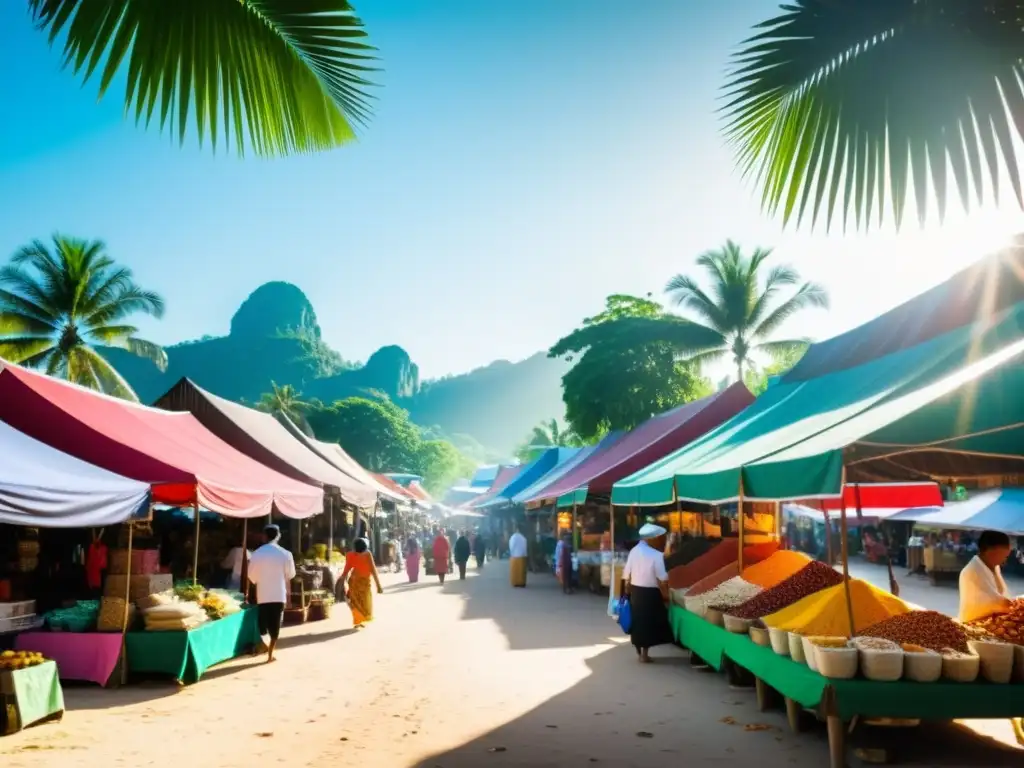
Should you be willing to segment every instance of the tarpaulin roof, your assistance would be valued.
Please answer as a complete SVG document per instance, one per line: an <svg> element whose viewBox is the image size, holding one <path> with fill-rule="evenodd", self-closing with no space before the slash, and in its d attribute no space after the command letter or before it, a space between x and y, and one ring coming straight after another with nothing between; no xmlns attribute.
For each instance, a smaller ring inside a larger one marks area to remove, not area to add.
<svg viewBox="0 0 1024 768"><path fill-rule="evenodd" d="M428 503L433 501L430 495L422 486L418 481L411 481L404 489L417 500L419 501Z"/></svg>
<svg viewBox="0 0 1024 768"><path fill-rule="evenodd" d="M407 503L417 499L399 484L386 475L383 474L371 473L371 477L375 480L393 496L398 500Z"/></svg>
<svg viewBox="0 0 1024 768"><path fill-rule="evenodd" d="M526 465L513 465L511 466L501 466L487 491L483 494L463 504L465 508L474 508L479 507L491 500L501 492L510 483L518 477L518 475L526 469Z"/></svg>
<svg viewBox="0 0 1024 768"><path fill-rule="evenodd" d="M941 490L936 482L894 482L892 483L849 483L844 486L841 497L822 499L817 505L829 511L838 511L845 505L847 510L856 510L858 502L861 509L880 509L900 511L910 508L925 507L941 507L944 503Z"/></svg>
<svg viewBox="0 0 1024 768"><path fill-rule="evenodd" d="M687 444L741 411L753 401L754 397L743 384L737 383L707 397L683 405L647 420L623 436L606 450L596 454L572 472L536 495L542 498L557 498L559 508L583 503L589 493L610 493L614 483Z"/></svg>
<svg viewBox="0 0 1024 768"><path fill-rule="evenodd" d="M376 500L376 490L355 480L319 456L299 441L272 415L229 401L205 390L187 378L182 378L153 405L164 410L190 412L202 425L233 447L262 464L278 472L301 482L325 487L329 492L337 493L348 503L361 507L373 506Z"/></svg>
<svg viewBox="0 0 1024 768"><path fill-rule="evenodd" d="M564 454L554 466L531 484L511 497L513 503L525 503L531 496L532 492L552 482L576 465L581 456L585 457L594 451L597 446L591 446L584 448L566 448Z"/></svg>
<svg viewBox="0 0 1024 768"><path fill-rule="evenodd" d="M525 466L519 474L503 488L497 494L493 499L482 503L477 502L473 505L478 508L494 507L513 503L512 498L544 475L576 450L562 447L550 447L534 460Z"/></svg>
<svg viewBox="0 0 1024 768"><path fill-rule="evenodd" d="M304 518L322 511L323 490L300 482L272 470L231 447L200 424L191 414L165 411L113 398L6 363L0 363L0 419L21 431L65 453L119 474L152 485L153 501L178 506L196 503L209 510L232 517L256 517L269 515L273 507L289 518Z"/></svg>
<svg viewBox="0 0 1024 768"><path fill-rule="evenodd" d="M481 487L485 490L489 488L493 482L501 468L501 465L489 465L477 468L469 482L470 487Z"/></svg>
<svg viewBox="0 0 1024 768"><path fill-rule="evenodd" d="M389 485L381 482L377 476L367 470L350 456L339 444L322 441L310 437L304 434L301 429L290 420L283 416L277 418L287 430L310 450L364 486L370 487L378 494L392 501L405 501L405 495L395 492Z"/></svg>
<svg viewBox="0 0 1024 768"><path fill-rule="evenodd" d="M1018 397L1024 386L1024 367L1017 364L1024 350L1024 306L1023 302L905 349L899 349L849 368L839 368L810 379L784 377L741 413L704 437L614 485L612 503L654 505L671 503L677 497L705 503L721 503L742 497L754 500L796 499L838 495L843 484L844 464L850 469L849 480L964 478L1019 471L1024 450L1024 398Z"/></svg>
<svg viewBox="0 0 1024 768"><path fill-rule="evenodd" d="M13 525L37 527L95 527L117 524L148 511L150 487L145 483L123 477L61 452L1 422L0 424L0 523Z"/></svg>
<svg viewBox="0 0 1024 768"><path fill-rule="evenodd" d="M597 443L582 449L568 461L563 463L518 494L516 500L521 503L540 503L554 500L554 496L545 495L544 490L555 485L597 454L608 449L623 437L624 433L616 431L608 434Z"/></svg>
<svg viewBox="0 0 1024 768"><path fill-rule="evenodd" d="M984 491L964 501L952 502L941 508L930 508L906 510L888 518L893 521L915 522L921 525L943 529L994 530L1017 536L1024 535L1024 490L1015 488Z"/></svg>

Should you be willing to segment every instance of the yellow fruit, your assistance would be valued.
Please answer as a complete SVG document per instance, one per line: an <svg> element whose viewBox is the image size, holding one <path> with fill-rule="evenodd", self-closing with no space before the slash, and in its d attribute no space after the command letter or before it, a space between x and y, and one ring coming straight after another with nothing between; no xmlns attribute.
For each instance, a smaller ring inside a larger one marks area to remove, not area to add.
<svg viewBox="0 0 1024 768"><path fill-rule="evenodd" d="M15 652L11 650L6 650L0 653L0 658L7 659L15 657Z"/></svg>

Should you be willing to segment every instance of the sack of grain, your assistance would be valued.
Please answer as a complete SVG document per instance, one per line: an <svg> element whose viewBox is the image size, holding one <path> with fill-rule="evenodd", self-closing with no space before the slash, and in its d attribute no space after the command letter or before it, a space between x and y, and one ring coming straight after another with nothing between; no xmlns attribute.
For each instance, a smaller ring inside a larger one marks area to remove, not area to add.
<svg viewBox="0 0 1024 768"><path fill-rule="evenodd" d="M122 597L104 597L101 601L97 622L97 631L104 632L118 632L122 631L126 601ZM134 604L128 604L128 619L127 626L131 627L135 617L135 608Z"/></svg>
<svg viewBox="0 0 1024 768"><path fill-rule="evenodd" d="M169 574L150 574L148 575L131 575L130 580L130 589L129 596L132 601L136 601L141 598L173 589L173 577ZM129 576L122 574L112 574L107 576L104 586L104 596L124 596Z"/></svg>
<svg viewBox="0 0 1024 768"><path fill-rule="evenodd" d="M986 680L993 683L1005 684L1010 682L1013 674L1014 656L1014 646L1008 643L993 641L968 640L968 648L979 657L980 675Z"/></svg>
<svg viewBox="0 0 1024 768"><path fill-rule="evenodd" d="M159 605L165 605L178 601L172 589L169 591L161 592L142 597L136 600L136 604L140 610L144 610Z"/></svg>
<svg viewBox="0 0 1024 768"><path fill-rule="evenodd" d="M935 651L923 647L905 643L902 647L904 652L904 677L911 681L924 683L937 681L942 676L942 656Z"/></svg>
<svg viewBox="0 0 1024 768"><path fill-rule="evenodd" d="M144 614L148 623L150 621L156 621L188 618L198 616L207 616L202 607L195 603L184 601L176 602L154 606L145 610Z"/></svg>
<svg viewBox="0 0 1024 768"><path fill-rule="evenodd" d="M980 659L976 653L964 653L947 648L942 650L942 676L946 679L956 682L974 682L978 677L980 666Z"/></svg>
<svg viewBox="0 0 1024 768"><path fill-rule="evenodd" d="M818 672L825 677L836 679L851 679L857 676L859 656L857 649L852 647L839 648L813 644L813 650L815 662Z"/></svg>

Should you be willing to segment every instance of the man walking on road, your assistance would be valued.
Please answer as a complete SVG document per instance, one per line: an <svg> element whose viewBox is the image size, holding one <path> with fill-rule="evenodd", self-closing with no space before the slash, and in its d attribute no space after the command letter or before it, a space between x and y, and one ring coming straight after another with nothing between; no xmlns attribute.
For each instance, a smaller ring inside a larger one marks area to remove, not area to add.
<svg viewBox="0 0 1024 768"><path fill-rule="evenodd" d="M264 544L254 552L250 559L248 570L248 579L256 588L260 636L269 636L268 655L267 663L274 662L274 653L282 623L284 610L288 601L290 581L297 575L292 554L279 545L280 530L277 525L268 525L264 530Z"/></svg>
<svg viewBox="0 0 1024 768"><path fill-rule="evenodd" d="M509 540L510 572L510 580L513 587L525 588L527 577L528 549L528 542L522 531L522 526L518 524L516 530Z"/></svg>
<svg viewBox="0 0 1024 768"><path fill-rule="evenodd" d="M464 531L459 533L459 535L454 545L454 558L459 574L460 580L465 580L468 561L470 557L471 549L470 543Z"/></svg>

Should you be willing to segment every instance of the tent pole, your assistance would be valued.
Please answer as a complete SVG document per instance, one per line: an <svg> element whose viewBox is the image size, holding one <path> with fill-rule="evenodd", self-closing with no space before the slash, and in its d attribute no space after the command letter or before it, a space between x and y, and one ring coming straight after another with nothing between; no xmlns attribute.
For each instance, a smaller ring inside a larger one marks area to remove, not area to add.
<svg viewBox="0 0 1024 768"><path fill-rule="evenodd" d="M131 571L131 563L133 543L133 533L134 525L132 520L127 521L128 531L127 558L127 565L125 603L123 613L121 647L121 656L120 660L121 668L121 672L120 677L122 686L127 683L128 665L126 643L126 637L129 615L129 608L131 604L130 595Z"/></svg>
<svg viewBox="0 0 1024 768"><path fill-rule="evenodd" d="M745 540L744 498L742 474L741 474L738 491L738 500L737 504L738 520L738 567L741 574L744 568L744 559L743 552Z"/></svg>
<svg viewBox="0 0 1024 768"><path fill-rule="evenodd" d="M848 532L846 502L845 492L842 497L840 512L841 551L844 590L851 638L855 633L854 616L849 578L848 557ZM843 477L845 489L845 467Z"/></svg>
<svg viewBox="0 0 1024 768"><path fill-rule="evenodd" d="M776 501L774 513L775 515L775 537L777 542L781 542L782 536L782 501Z"/></svg>
<svg viewBox="0 0 1024 768"><path fill-rule="evenodd" d="M615 538L615 506L609 503L610 517L610 536L609 540L610 544L609 548L610 554L610 579L609 584L611 593L613 600L618 598L620 593L619 586L616 582L615 575L615 560L614 556L615 548L614 542Z"/></svg>
<svg viewBox="0 0 1024 768"><path fill-rule="evenodd" d="M195 520L194 539L193 575L193 587L198 583L199 540L200 532L200 513L198 503L194 502L193 507Z"/></svg>
<svg viewBox="0 0 1024 768"><path fill-rule="evenodd" d="M333 550L333 536L334 532L333 517L333 497L330 497L328 504L328 519L329 525L327 545L327 562L330 563L331 557Z"/></svg>
<svg viewBox="0 0 1024 768"><path fill-rule="evenodd" d="M831 567L834 563L833 544L831 535L832 531L830 519L828 511L827 511L822 504L823 509L822 510L823 515L826 541L826 555L828 563Z"/></svg>
<svg viewBox="0 0 1024 768"><path fill-rule="evenodd" d="M573 547L574 551L578 551L579 547L579 543L577 533L577 505L574 499L571 514L571 528ZM556 511L557 509L557 499L556 501Z"/></svg>
<svg viewBox="0 0 1024 768"><path fill-rule="evenodd" d="M241 540L243 562L240 577L239 588L243 595L243 602L247 602L248 592L247 584L248 578L248 518L243 518L242 542Z"/></svg>

